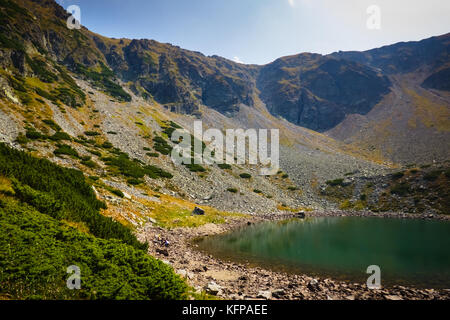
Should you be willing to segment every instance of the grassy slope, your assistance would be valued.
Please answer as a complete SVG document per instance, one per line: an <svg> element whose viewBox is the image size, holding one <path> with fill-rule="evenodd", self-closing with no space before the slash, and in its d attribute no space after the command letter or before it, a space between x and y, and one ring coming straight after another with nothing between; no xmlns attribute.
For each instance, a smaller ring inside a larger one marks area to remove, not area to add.
<svg viewBox="0 0 450 320"><path fill-rule="evenodd" d="M46 299L179 299L184 297L187 289L186 284L175 274L171 268L160 261L148 256L128 229L107 218L102 217L97 209L89 212L91 216L104 218L104 225L97 237L88 232L96 229L78 210L72 211L64 205L66 201L51 187L55 182L52 173L56 170L61 191L68 192L67 197L76 199L80 203L95 203L88 185L79 181L80 185L74 185L71 178L77 174L72 170L59 167L45 160L35 159L21 152L13 151L1 144L0 169L2 173L0 177L0 284L0 296L4 298L25 299L31 298ZM71 265L78 265L81 269L82 289L73 291L66 289L66 268ZM33 164L37 170L42 169L42 164L53 167L50 171L40 170L40 184L24 178ZM17 170L20 166L22 175L17 175ZM10 162L9 166L5 166L5 158ZM29 192L24 197L24 188ZM109 233L114 229L118 233ZM29 185L35 186L39 191Z"/></svg>

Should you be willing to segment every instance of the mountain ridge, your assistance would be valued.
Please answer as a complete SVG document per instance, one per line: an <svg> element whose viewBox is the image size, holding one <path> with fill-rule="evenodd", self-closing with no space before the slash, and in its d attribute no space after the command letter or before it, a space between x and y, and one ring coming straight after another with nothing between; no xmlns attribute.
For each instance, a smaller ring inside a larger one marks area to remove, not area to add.
<svg viewBox="0 0 450 320"><path fill-rule="evenodd" d="M23 86L20 77L36 76L45 83L55 83L55 79L63 79L65 84L49 94L39 88L32 89L54 100L80 107L85 101L85 95L75 83L69 79L66 72L71 72L78 78L86 80L119 101L131 101L130 91L152 103L159 103L169 111L201 118L204 107L213 109L231 119L237 119L240 109L244 106L266 110L274 117L288 120L294 124L323 133L363 150L381 152L385 158L400 161L407 161L417 155L395 158L396 145L385 146L374 139L370 145L361 143L367 136L355 136L349 128L355 125L349 119L364 119L389 97L398 81L394 79L395 73L409 71L402 66L415 65L415 74L423 78L419 89L415 83L408 89L427 95L434 95L437 87L440 96L446 95L448 83L448 34L420 41L401 43L361 52L339 52L328 55L305 53L282 57L266 65L252 65L240 64L218 56L206 56L201 53L147 39L117 39L104 37L83 27L79 30L69 30L64 23L69 14L53 0L37 1L20 0L13 4L8 0L1 0L1 56L0 63L6 71L13 66L13 72L6 72L0 79L3 95L17 101L30 99L20 90ZM419 129L411 125L408 130L418 130L429 140L435 133L432 125ZM440 121L438 127L447 132L446 124L433 116L426 116L427 123ZM404 115L411 124L419 107L414 107ZM417 50L427 59L420 64L410 62L418 60ZM399 67L390 68L389 61L399 61ZM448 100L438 102L448 109ZM402 80L403 86L410 86L410 81ZM385 118L372 125L373 128L383 122ZM429 154L425 148L420 150L420 154ZM389 114L393 110L391 105L385 114ZM378 132L371 131L373 136L379 136ZM425 157L423 161L430 161L432 157ZM28 23L19 23L18 17ZM443 157L447 156L447 152L441 151ZM448 139L446 135L439 139ZM394 132L395 137L401 132Z"/></svg>

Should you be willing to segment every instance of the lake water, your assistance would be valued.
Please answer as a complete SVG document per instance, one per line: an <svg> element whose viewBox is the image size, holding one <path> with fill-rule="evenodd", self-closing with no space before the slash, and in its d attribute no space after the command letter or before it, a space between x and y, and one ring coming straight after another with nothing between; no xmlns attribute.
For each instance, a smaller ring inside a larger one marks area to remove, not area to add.
<svg viewBox="0 0 450 320"><path fill-rule="evenodd" d="M197 241L199 249L223 260L245 263L281 271L329 277L336 279L365 283L369 276L366 272L368 265L378 265L381 269L381 284L387 286L395 284L434 288L450 288L450 221L430 221L411 219L394 219L347 217L326 217L278 222L269 222L249 226L224 235L203 238Z"/></svg>

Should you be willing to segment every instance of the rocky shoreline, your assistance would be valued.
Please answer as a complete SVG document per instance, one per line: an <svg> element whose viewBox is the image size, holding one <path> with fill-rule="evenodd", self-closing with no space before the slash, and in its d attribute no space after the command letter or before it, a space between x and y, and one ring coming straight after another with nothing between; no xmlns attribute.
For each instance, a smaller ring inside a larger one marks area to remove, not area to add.
<svg viewBox="0 0 450 320"><path fill-rule="evenodd" d="M220 234L255 223L267 221L285 220L298 216L292 213L278 213L269 215L252 215L245 218L239 218L235 217L227 219L226 223L220 225L210 224L197 228L177 228L170 230L147 224L138 231L138 238L142 241L148 241L150 254L173 266L177 273L186 278L187 282L199 292L203 290L220 298L232 300L254 299L295 300L446 300L450 299L450 289L423 289L400 286L386 287L376 290L368 289L365 284L340 281L328 278L313 277L308 275L294 274L274 271L244 264L221 260L197 250L194 243L196 238ZM366 212L349 212L331 211L329 212L307 212L306 217L333 216L358 216L388 218L409 218L450 220L449 216L427 215L414 215L389 213L377 214ZM164 246L164 241L168 241L168 245Z"/></svg>

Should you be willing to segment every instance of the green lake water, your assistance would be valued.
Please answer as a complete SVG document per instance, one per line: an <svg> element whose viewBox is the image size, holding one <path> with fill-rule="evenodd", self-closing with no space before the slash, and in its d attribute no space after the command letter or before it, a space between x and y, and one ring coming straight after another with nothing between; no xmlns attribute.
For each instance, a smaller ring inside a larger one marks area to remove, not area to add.
<svg viewBox="0 0 450 320"><path fill-rule="evenodd" d="M196 243L199 249L223 260L233 261L282 271L306 274L364 283L370 275L365 272L370 265L378 265L381 269L381 282L383 286L398 285L409 285L418 287L441 288L450 288L450 221L429 221L414 219L394 219L347 217L329 217L256 224L222 235L199 239Z"/></svg>

